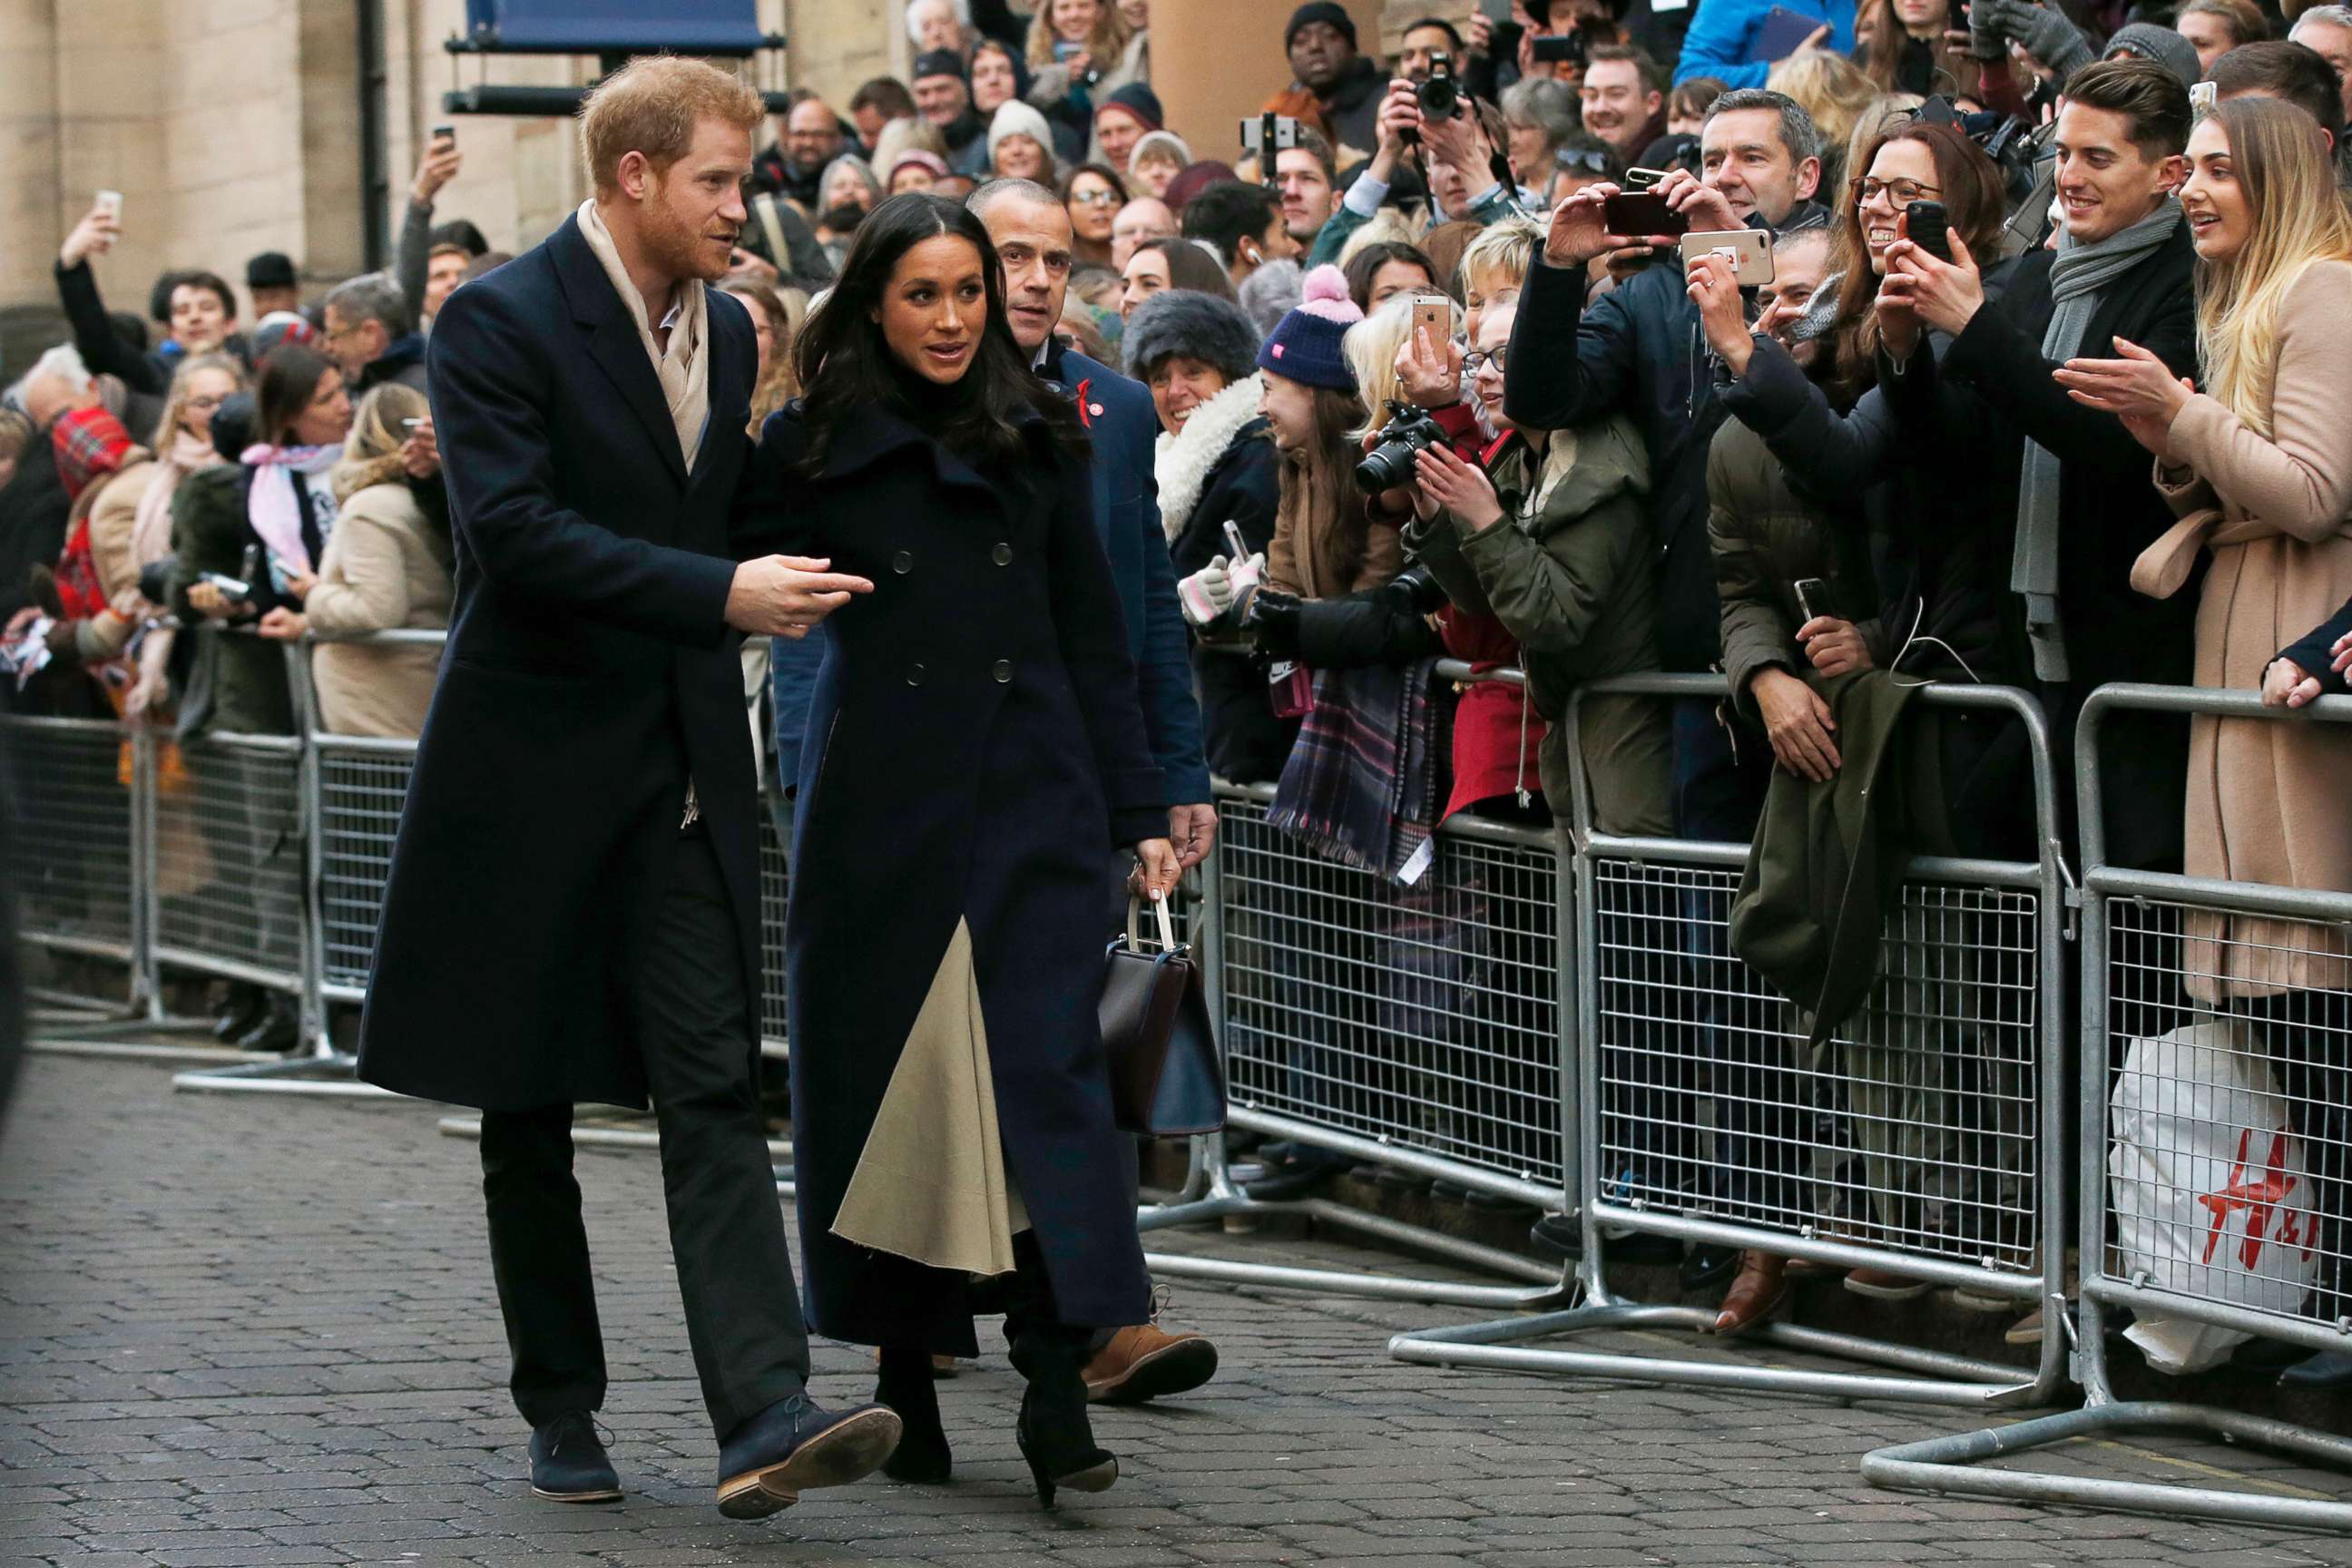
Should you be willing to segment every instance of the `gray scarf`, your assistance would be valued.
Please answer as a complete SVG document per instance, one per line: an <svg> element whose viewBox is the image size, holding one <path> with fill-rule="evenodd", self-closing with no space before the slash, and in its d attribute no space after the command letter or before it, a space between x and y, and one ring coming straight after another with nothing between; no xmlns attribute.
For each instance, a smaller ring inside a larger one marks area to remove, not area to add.
<svg viewBox="0 0 2352 1568"><path fill-rule="evenodd" d="M2030 438L2024 448L2011 588L2025 597L2025 615L2037 679L2060 682L2070 679L2064 637L2058 606L2061 514L2061 458ZM2179 202L2168 196L2155 213L2123 231L2090 245L2078 244L2063 229L2050 281L2056 308L2042 345L2043 358L2060 363L2077 356L2103 290L2164 244L2181 220Z"/></svg>

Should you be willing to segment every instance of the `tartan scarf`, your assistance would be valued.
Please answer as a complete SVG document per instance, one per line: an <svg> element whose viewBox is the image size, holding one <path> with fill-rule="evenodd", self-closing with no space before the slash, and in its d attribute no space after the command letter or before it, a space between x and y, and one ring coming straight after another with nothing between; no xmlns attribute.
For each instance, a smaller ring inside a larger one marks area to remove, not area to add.
<svg viewBox="0 0 2352 1568"><path fill-rule="evenodd" d="M117 471L135 444L118 418L101 405L71 411L58 417L50 428L57 468L70 502L79 500L85 490L100 477Z"/></svg>
<svg viewBox="0 0 2352 1568"><path fill-rule="evenodd" d="M1328 858L1407 885L1418 880L1441 801L1437 778L1441 718L1433 697L1435 659L1423 659L1402 668L1383 666L1318 672L1314 680L1313 704L1282 772L1268 821Z"/></svg>

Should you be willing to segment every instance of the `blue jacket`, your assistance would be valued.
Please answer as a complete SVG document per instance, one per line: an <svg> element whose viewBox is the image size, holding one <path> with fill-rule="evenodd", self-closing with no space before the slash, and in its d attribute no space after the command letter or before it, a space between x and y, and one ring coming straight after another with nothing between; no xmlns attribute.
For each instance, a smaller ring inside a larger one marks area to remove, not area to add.
<svg viewBox="0 0 2352 1568"><path fill-rule="evenodd" d="M1083 354L1062 349L1056 342L1039 373L1074 398L1082 384L1087 389L1087 418L1092 436L1096 527L1117 586L1151 752L1169 783L1169 805L1206 803L1213 797L1199 709L1193 690L1188 644L1157 500L1154 458L1159 423L1150 395L1140 384ZM797 641L775 639L771 656L780 779L798 790L811 696L828 646L822 631Z"/></svg>
<svg viewBox="0 0 2352 1568"><path fill-rule="evenodd" d="M1693 14L1674 75L1675 83L1698 76L1715 77L1732 89L1765 87L1771 62L1750 58L1756 37L1770 10L1781 8L1832 26L1825 47L1843 57L1853 51L1856 6L1853 0L1707 0Z"/></svg>

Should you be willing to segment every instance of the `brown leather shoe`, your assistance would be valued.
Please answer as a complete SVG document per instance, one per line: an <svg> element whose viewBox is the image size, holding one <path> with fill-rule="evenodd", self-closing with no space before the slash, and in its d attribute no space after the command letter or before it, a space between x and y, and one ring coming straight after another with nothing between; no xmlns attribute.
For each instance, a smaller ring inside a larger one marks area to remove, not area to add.
<svg viewBox="0 0 2352 1568"><path fill-rule="evenodd" d="M1787 1305L1793 1289L1785 1278L1785 1258L1750 1249L1742 1255L1738 1274L1725 1296L1711 1331L1726 1335L1745 1332L1762 1324Z"/></svg>
<svg viewBox="0 0 2352 1568"><path fill-rule="evenodd" d="M1214 1344L1195 1331L1171 1333L1151 1323L1122 1327L1082 1369L1089 1403L1139 1404L1157 1397L1187 1392L1206 1384L1216 1373L1219 1357Z"/></svg>

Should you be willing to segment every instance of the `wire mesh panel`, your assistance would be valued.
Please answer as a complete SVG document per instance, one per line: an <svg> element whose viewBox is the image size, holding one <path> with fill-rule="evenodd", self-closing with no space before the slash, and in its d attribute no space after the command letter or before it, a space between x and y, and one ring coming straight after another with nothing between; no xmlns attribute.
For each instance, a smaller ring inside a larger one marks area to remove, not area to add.
<svg viewBox="0 0 2352 1568"><path fill-rule="evenodd" d="M2346 1207L2352 1166L2352 926L2242 913L2200 904L2134 898L2107 900L2107 1247L2100 1267L2104 1277L2194 1303L2217 1303L2284 1320L2310 1320L2352 1332ZM2158 1356L2198 1353L2186 1324L2159 1327L2141 1342ZM2156 1314L2143 1305L2140 1336Z"/></svg>
<svg viewBox="0 0 2352 1568"><path fill-rule="evenodd" d="M1557 1188L1564 1184L1556 906L1558 868L1548 840L1528 845L1441 836L1434 866L1410 889L1320 858L1269 826L1265 804L1231 798L1220 803L1223 1030L1234 1102Z"/></svg>
<svg viewBox="0 0 2352 1568"><path fill-rule="evenodd" d="M761 1033L763 1050L770 1054L782 1054L787 1037L784 940L789 882L787 848L778 837L774 817L763 799L759 813L759 899L761 921Z"/></svg>
<svg viewBox="0 0 2352 1568"><path fill-rule="evenodd" d="M1809 1044L1811 1021L1733 953L1729 930L1737 868L1595 859L1600 1140L1596 1173L1604 1205L1709 1219L2031 1275L2036 1241L2040 897L2030 890L1930 882L1912 883L1884 920L1880 977L1865 1006L1819 1047Z"/></svg>
<svg viewBox="0 0 2352 1568"><path fill-rule="evenodd" d="M155 943L158 956L183 965L240 970L248 978L299 986L305 876L299 741L255 737L224 737L193 742L181 746L182 776L159 778ZM164 831L165 806L175 806L188 830Z"/></svg>
<svg viewBox="0 0 2352 1568"><path fill-rule="evenodd" d="M323 985L337 1000L356 1000L367 984L400 816L415 763L414 751L340 750L330 738L319 742L321 944Z"/></svg>
<svg viewBox="0 0 2352 1568"><path fill-rule="evenodd" d="M7 879L16 891L20 934L32 940L129 960L133 938L132 804L130 746L121 728L99 720L0 719L0 752L9 773L8 795L15 816Z"/></svg>

